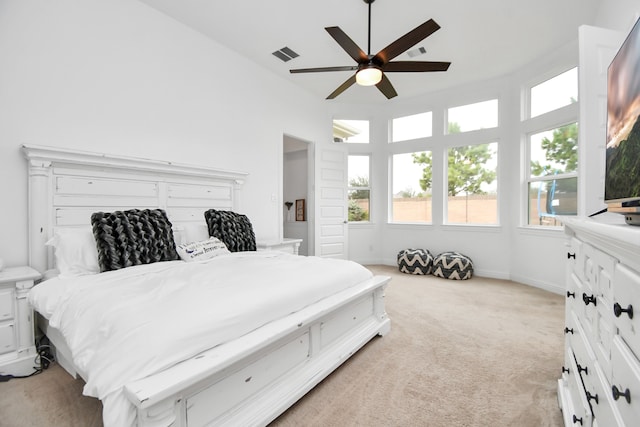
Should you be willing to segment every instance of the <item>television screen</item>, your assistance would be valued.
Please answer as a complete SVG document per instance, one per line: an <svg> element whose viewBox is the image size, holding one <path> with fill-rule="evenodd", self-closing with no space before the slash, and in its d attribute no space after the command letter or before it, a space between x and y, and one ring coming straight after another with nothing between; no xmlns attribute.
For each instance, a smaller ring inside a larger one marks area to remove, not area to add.
<svg viewBox="0 0 640 427"><path fill-rule="evenodd" d="M614 202L630 202L640 200L640 20L638 20L608 68L606 169L605 182L605 201L609 203Z"/></svg>

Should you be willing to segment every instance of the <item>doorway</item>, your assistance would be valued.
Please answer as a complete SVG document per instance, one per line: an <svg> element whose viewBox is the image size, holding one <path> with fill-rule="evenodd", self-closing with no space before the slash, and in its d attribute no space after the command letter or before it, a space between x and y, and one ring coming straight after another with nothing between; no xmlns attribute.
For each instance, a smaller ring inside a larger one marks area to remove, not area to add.
<svg viewBox="0 0 640 427"><path fill-rule="evenodd" d="M290 238L303 239L299 249L299 255L314 255L313 235L314 213L313 188L313 160L311 143L289 135L284 134L283 140L283 238ZM302 212L299 211L302 205Z"/></svg>

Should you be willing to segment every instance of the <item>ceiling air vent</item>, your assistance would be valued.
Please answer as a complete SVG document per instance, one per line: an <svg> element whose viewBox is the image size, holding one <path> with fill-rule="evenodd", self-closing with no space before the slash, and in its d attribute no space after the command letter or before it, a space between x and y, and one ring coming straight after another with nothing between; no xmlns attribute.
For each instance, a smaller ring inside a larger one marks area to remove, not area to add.
<svg viewBox="0 0 640 427"><path fill-rule="evenodd" d="M408 51L407 54L412 58L426 53L426 49L423 47L419 47L419 48Z"/></svg>
<svg viewBox="0 0 640 427"><path fill-rule="evenodd" d="M287 47L283 47L283 48L272 53L272 54L280 59L284 62L286 62L290 60L299 56L296 52Z"/></svg>

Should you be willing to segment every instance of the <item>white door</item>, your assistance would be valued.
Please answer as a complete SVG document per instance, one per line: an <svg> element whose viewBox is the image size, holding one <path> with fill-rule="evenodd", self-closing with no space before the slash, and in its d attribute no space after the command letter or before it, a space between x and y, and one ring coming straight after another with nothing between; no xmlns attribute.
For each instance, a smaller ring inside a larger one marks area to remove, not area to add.
<svg viewBox="0 0 640 427"><path fill-rule="evenodd" d="M348 229L347 186L347 147L338 143L331 145L318 144L316 154L316 201L315 252L315 256L348 259Z"/></svg>
<svg viewBox="0 0 640 427"><path fill-rule="evenodd" d="M579 207L578 214L583 215L590 215L606 207L604 203L604 186L606 139L607 101L607 73L608 67L624 39L624 34L615 31L589 26L580 26L579 31L579 95L580 99L579 140L579 171Z"/></svg>

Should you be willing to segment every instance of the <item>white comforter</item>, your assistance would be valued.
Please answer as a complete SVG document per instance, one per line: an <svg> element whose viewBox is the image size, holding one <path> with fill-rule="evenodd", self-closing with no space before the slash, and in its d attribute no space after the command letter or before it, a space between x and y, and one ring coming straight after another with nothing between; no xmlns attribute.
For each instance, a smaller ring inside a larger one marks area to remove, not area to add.
<svg viewBox="0 0 640 427"><path fill-rule="evenodd" d="M235 253L220 256L202 263L166 262L133 267L95 275L45 281L32 289L28 298L36 310L49 319L50 325L60 330L71 350L74 363L87 376L83 394L100 398L104 404L103 415L105 427L135 425L135 411L122 392L125 384L152 374L251 331L273 320L284 317L326 297L372 277L368 270L353 262L312 257L300 257L272 251Z"/></svg>

